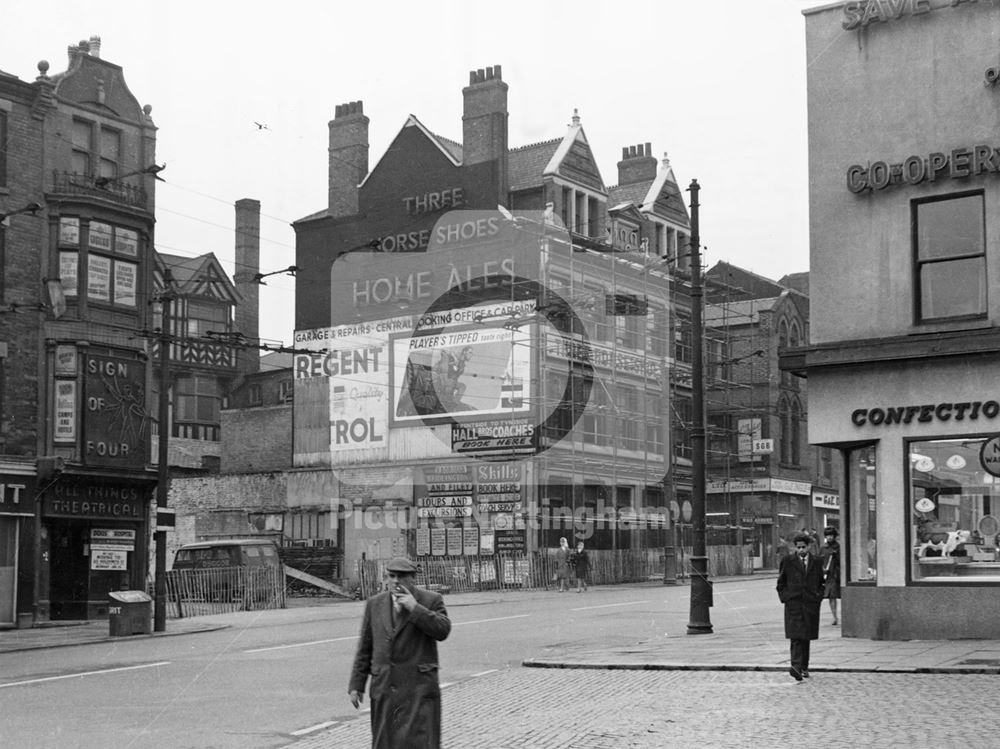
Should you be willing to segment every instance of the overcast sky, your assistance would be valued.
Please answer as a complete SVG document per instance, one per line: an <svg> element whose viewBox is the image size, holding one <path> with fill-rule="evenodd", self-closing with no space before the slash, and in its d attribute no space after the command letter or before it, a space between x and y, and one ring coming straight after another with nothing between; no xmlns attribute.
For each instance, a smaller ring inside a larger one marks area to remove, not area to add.
<svg viewBox="0 0 1000 749"><path fill-rule="evenodd" d="M142 105L149 104L158 129L156 162L168 165L157 188L156 246L161 252L192 257L213 251L230 273L234 271L233 203L244 196L261 201L261 271L281 269L295 263L293 221L326 207L328 125L337 104L361 99L370 122L370 166L374 166L411 112L435 133L461 142L462 91L471 70L500 64L509 90L509 143L515 147L563 136L576 108L606 185L615 185L622 146L650 142L657 158L667 152L682 189L695 177L701 186L701 236L707 265L724 260L772 278L808 269L804 8L822 5L814 0L634 0L628 3L540 0L486 4L458 0L350 3L290 0L284 3L149 1L6 0L0 28L0 69L28 81L35 79L39 59L50 61L50 75L67 69L67 46L99 34L102 58L122 66L127 84ZM275 275L261 291L261 337L292 343L294 278Z"/></svg>

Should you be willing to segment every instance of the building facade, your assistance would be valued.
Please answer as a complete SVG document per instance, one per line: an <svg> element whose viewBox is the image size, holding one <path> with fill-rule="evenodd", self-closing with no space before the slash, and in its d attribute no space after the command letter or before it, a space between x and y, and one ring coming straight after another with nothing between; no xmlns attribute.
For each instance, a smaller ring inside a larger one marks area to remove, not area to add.
<svg viewBox="0 0 1000 749"><path fill-rule="evenodd" d="M563 137L518 148L507 146L506 87L498 67L473 72L465 89L462 144L434 134L412 115L373 169L368 168L367 120L360 101L340 106L330 126L330 186L327 209L296 222L298 266L330 270L296 279L296 346L316 353L295 355L294 466L332 476L328 522L340 523L346 570L356 561L409 553L428 558L529 552L578 538L594 549L660 555L668 540L671 451L667 397L671 354L668 262L675 262L688 234L687 214L668 163L660 166L647 145L624 149L617 187L605 186L577 115Z"/></svg>
<svg viewBox="0 0 1000 749"><path fill-rule="evenodd" d="M781 556L790 549L794 535L803 530L815 531L820 538L826 525L840 526L839 458L831 448L808 445L806 430L807 382L779 369L779 350L798 346L809 337L809 302L806 278L794 288L791 279L771 280L722 261L706 271L706 398L708 438L706 501L710 545L745 547L753 568L776 568Z"/></svg>
<svg viewBox="0 0 1000 749"><path fill-rule="evenodd" d="M0 624L25 626L49 619L81 619L106 614L108 590L145 587L150 504L156 475L149 469L149 432L147 419L148 351L136 334L149 326L147 303L153 288L155 130L148 107L141 107L126 85L121 68L100 58L100 38L70 46L68 70L50 77L48 62L39 62L39 75L31 84L0 75L1 152L6 156L1 212L9 215L0 234L3 265L3 435L5 511L14 503L24 519L13 525L6 514L0 536L0 559L16 559L15 590L3 584ZM34 218L22 209L34 204Z"/></svg>
<svg viewBox="0 0 1000 749"><path fill-rule="evenodd" d="M843 634L880 639L995 637L1000 601L993 590L1000 582L997 449L1000 418L995 374L1000 358L1000 267L995 240L1000 226L1000 161L994 143L998 121L1000 9L996 3L928 1L905 3L848 2L805 11L808 60L811 290L812 309L809 346L784 354L782 367L809 377L809 442L839 449L845 460Z"/></svg>

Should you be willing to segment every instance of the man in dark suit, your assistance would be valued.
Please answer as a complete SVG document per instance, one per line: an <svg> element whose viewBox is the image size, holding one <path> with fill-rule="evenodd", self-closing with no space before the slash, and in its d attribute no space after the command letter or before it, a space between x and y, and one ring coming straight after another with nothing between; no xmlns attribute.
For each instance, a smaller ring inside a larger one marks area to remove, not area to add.
<svg viewBox="0 0 1000 749"><path fill-rule="evenodd" d="M818 638L820 610L824 587L824 575L820 558L808 553L812 540L808 534L800 533L794 537L795 553L784 557L780 564L776 588L780 599L785 606L784 617L785 636L790 640L790 675L798 681L809 677L810 641Z"/></svg>
<svg viewBox="0 0 1000 749"><path fill-rule="evenodd" d="M349 683L349 694L355 709L361 704L367 679L370 675L372 746L378 749L432 749L441 746L441 709L438 667L437 642L446 639L452 627L441 594L415 587L417 567L406 558L395 558L386 565L387 590L368 599L366 603L359 643Z"/></svg>

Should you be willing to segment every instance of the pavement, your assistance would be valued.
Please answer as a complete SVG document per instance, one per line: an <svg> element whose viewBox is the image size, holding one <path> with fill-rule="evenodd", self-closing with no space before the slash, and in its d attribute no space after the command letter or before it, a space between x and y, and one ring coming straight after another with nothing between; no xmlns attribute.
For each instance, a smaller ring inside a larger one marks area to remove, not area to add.
<svg viewBox="0 0 1000 749"><path fill-rule="evenodd" d="M715 628L709 634L664 636L648 642L565 652L549 657L526 658L522 665L529 668L684 671L788 671L788 657L781 620ZM830 626L826 610L819 639L811 644L811 672L842 672L1000 674L1000 640L922 640L900 641L876 640L842 637L838 629ZM0 653L215 631L233 626L240 614L168 619L165 632L111 637L107 620L54 622L38 627L0 631ZM478 599L495 600L496 592L449 594L449 606L473 605ZM747 578L713 578L715 586L743 580ZM503 597L531 595L536 592L505 591ZM306 599L289 604L309 606L313 601Z"/></svg>

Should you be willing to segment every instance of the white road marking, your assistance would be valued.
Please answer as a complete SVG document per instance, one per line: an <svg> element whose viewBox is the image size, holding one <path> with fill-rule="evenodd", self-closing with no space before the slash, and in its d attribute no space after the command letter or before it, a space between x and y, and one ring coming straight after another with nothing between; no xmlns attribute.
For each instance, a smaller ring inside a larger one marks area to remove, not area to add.
<svg viewBox="0 0 1000 749"><path fill-rule="evenodd" d="M330 727L337 724L339 722L331 720L332 721L327 721L305 728L292 732L291 735L296 736L301 736Z"/></svg>
<svg viewBox="0 0 1000 749"><path fill-rule="evenodd" d="M443 682L439 684L439 688L443 689L450 686L454 685L454 682Z"/></svg>
<svg viewBox="0 0 1000 749"><path fill-rule="evenodd" d="M170 665L168 661L106 669L56 676L27 680L16 682L0 683L0 688L26 685L75 678L149 668Z"/></svg>
<svg viewBox="0 0 1000 749"><path fill-rule="evenodd" d="M293 648L309 646L334 642L344 641L357 639L358 635L344 637L299 643L244 650L243 653L255 653Z"/></svg>
<svg viewBox="0 0 1000 749"><path fill-rule="evenodd" d="M493 673L498 671L498 669L491 669L473 674L470 676L473 678Z"/></svg>
<svg viewBox="0 0 1000 749"><path fill-rule="evenodd" d="M530 615L526 614L524 615L517 615L487 619L477 620L462 622L453 622L451 626L457 626L473 624L477 624L521 618L529 617Z"/></svg>
<svg viewBox="0 0 1000 749"><path fill-rule="evenodd" d="M637 605L648 603L650 602L646 600L641 601L627 602L601 605L575 608L571 609L571 611L581 611L599 609L614 607Z"/></svg>

